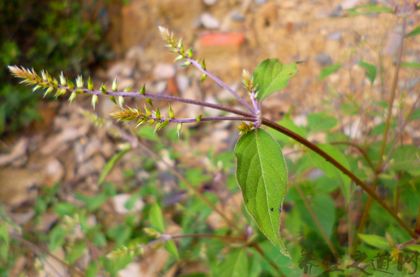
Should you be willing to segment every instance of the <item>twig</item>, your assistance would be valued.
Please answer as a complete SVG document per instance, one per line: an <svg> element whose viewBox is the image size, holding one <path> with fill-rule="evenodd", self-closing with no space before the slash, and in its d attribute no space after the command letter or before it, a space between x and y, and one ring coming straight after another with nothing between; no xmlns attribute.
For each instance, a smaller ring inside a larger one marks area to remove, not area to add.
<svg viewBox="0 0 420 277"><path fill-rule="evenodd" d="M384 165L384 159L385 150L388 140L388 134L391 122L393 106L397 89L398 81L404 47L404 40L407 22L407 18L403 17L402 30L400 42L400 46L397 58L397 61L392 82L390 93L391 93L390 97L388 101L388 107L387 114L381 147L379 157L379 162L375 169L375 176L373 181L373 185L371 190L375 192L377 187L377 183L379 174L383 171ZM371 208L373 199L370 194L363 210L361 219L358 230L359 232L363 232L364 227ZM415 233L411 232L414 236L415 238ZM393 214L396 214L394 210Z"/></svg>
<svg viewBox="0 0 420 277"><path fill-rule="evenodd" d="M75 270L81 276L83 276L83 272L79 267L70 265L64 261L60 258L53 254L45 248L37 245L28 240L25 239L21 236L13 232L10 235L12 238L18 241L32 250L38 255L39 255L40 257L43 252L45 253L52 258L71 271ZM53 265L49 264L49 265L55 272L58 276L63 276Z"/></svg>
<svg viewBox="0 0 420 277"><path fill-rule="evenodd" d="M212 73L203 68L197 61L191 58L186 58L187 62L188 61L202 73L206 75L211 79L219 86L230 93L245 107L251 112L253 112L254 111L250 105L241 97L237 94L238 93L219 78Z"/></svg>
<svg viewBox="0 0 420 277"><path fill-rule="evenodd" d="M388 134L391 123L392 114L393 106L397 89L402 58L404 47L404 40L406 29L407 22L407 18L405 16L403 19L402 26L400 45L395 69L390 92L391 93L390 97L388 101L388 108L384 131L383 138L380 150L380 161L377 167L377 171L380 171L383 164L382 162L388 140Z"/></svg>
<svg viewBox="0 0 420 277"><path fill-rule="evenodd" d="M202 101L174 96L163 94L147 93L141 94L137 92L120 92L106 91L105 95L127 97L144 99L148 98L153 99L171 102L178 102L193 105L205 107L228 112L246 117L251 117L254 115L239 110L227 107L217 104L210 103ZM99 95L97 96L104 94L98 90L94 90L82 89L85 93L93 95ZM63 87L67 89L67 87Z"/></svg>
<svg viewBox="0 0 420 277"><path fill-rule="evenodd" d="M331 142L331 144L335 144L338 145L342 144L350 146L358 150L363 157L371 168L373 169L371 170L375 170L375 167L372 161L369 157L367 153L362 147L355 143L348 141L333 141L335 142Z"/></svg>

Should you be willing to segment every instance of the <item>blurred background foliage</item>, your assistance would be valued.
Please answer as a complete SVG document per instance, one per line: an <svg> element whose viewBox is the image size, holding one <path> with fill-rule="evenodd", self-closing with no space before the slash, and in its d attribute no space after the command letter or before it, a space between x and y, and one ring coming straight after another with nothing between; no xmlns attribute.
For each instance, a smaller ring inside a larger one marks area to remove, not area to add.
<svg viewBox="0 0 420 277"><path fill-rule="evenodd" d="M0 1L0 62L1 66L0 71L0 136L13 132L28 125L39 117L37 110L37 102L41 99L38 95L29 93L29 88L24 87L12 81L6 65L13 65L17 64L37 68L43 68L54 73L63 70L72 74L88 70L93 64L105 59L108 52L106 43L103 39L107 27L105 3L98 1L84 1L78 0L74 1L50 0L43 1L31 0L12 0L8 1Z"/></svg>

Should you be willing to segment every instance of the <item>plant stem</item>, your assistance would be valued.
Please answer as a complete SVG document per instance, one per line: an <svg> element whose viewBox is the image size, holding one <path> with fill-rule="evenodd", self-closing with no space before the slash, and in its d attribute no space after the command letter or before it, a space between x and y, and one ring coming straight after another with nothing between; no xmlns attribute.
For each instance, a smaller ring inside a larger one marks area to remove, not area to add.
<svg viewBox="0 0 420 277"><path fill-rule="evenodd" d="M369 157L367 153L362 147L355 143L348 141L335 141L330 143L333 144L339 145L341 144L350 146L358 150L368 164L371 168L373 170L375 170L375 167L372 161Z"/></svg>
<svg viewBox="0 0 420 277"><path fill-rule="evenodd" d="M407 224L403 221L401 219L375 192L372 188L371 188L364 182L355 175L348 169L339 162L316 145L303 137L269 119L263 118L262 120L262 124L275 130L287 136L304 145L322 157L347 176L357 185L361 187L368 195L380 204L398 223L402 228L406 230L411 237L416 238L417 236Z"/></svg>
<svg viewBox="0 0 420 277"><path fill-rule="evenodd" d="M64 267L65 267L70 270L68 271L79 273L77 274L82 274L83 270L82 270L77 266L71 265L67 263L52 253L46 248L42 246L39 246L24 238L20 235L16 233L12 232L10 234L11 237L23 245L27 247L37 254L40 258L44 252L45 253ZM51 267L57 276L67 276L67 274L61 274L60 270L56 269L54 265L49 263L48 261L45 262Z"/></svg>
<svg viewBox="0 0 420 277"><path fill-rule="evenodd" d="M397 89L402 58L404 47L404 40L406 29L407 21L407 17L403 17L402 27L399 51L398 54L395 69L393 78L390 93L390 97L388 101L388 107L387 114L381 147L380 152L380 161L377 168L377 171L380 171L382 167L382 163L383 157L388 140L388 135L391 123L392 113L393 106L396 94Z"/></svg>
<svg viewBox="0 0 420 277"><path fill-rule="evenodd" d="M206 107L227 112L232 113L246 117L253 117L253 115L239 110L217 104L210 103L202 101L173 96L162 94L147 93L141 94L137 92L116 92L108 91L104 94L98 90L93 90L83 89L84 92L88 94L101 96L100 95L120 96L134 98L147 98L165 101L172 102L179 102L187 104L199 106Z"/></svg>
<svg viewBox="0 0 420 277"><path fill-rule="evenodd" d="M388 101L388 107L387 114L381 147L379 157L379 162L374 171L375 174L373 182L372 191L376 191L378 180L378 176L382 171L384 167L384 156L386 147L388 140L388 135L392 117L392 111L397 89L398 82L403 52L405 32L406 31L407 19L405 16L403 19L399 51L398 54L394 73L390 93L390 97ZM366 204L363 210L361 219L359 225L358 231L363 232L370 210L373 201L372 197L368 197Z"/></svg>
<svg viewBox="0 0 420 277"><path fill-rule="evenodd" d="M203 117L199 119L200 122L221 121L255 121L255 118L251 117L245 117L225 116L218 116L214 117ZM167 120L171 123L195 123L199 120L195 118L174 118L172 119L163 117L159 119L153 116L150 117L155 120L161 122L165 122L163 121Z"/></svg>
<svg viewBox="0 0 420 277"><path fill-rule="evenodd" d="M219 78L212 73L203 68L200 63L195 60L191 58L186 58L186 60L192 64L195 67L202 73L206 75L211 79L219 86L230 93L245 107L251 112L253 112L252 108L243 98L238 95L236 91L229 86Z"/></svg>
<svg viewBox="0 0 420 277"><path fill-rule="evenodd" d="M212 234L198 233L200 234L188 234L170 235L173 239L193 238L203 238L218 239L224 241L233 243L238 242L244 242L244 237L235 237L227 236Z"/></svg>

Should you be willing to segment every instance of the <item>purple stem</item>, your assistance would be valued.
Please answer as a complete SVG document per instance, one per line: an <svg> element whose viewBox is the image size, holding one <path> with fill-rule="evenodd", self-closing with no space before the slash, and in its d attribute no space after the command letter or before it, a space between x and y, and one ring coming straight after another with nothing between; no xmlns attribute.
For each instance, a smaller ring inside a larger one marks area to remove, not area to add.
<svg viewBox="0 0 420 277"><path fill-rule="evenodd" d="M260 127L262 122L261 107L261 102L259 102L256 98L256 94L253 90L250 94L250 96L253 106L254 110L255 120L254 122L255 128L259 128Z"/></svg>
<svg viewBox="0 0 420 277"><path fill-rule="evenodd" d="M218 85L229 92L245 107L251 112L254 113L253 109L243 98L238 95L236 91L229 86L219 78L213 74L202 67L200 63L195 60L191 58L187 58L185 59L189 62L200 71L204 74L206 75L210 78Z"/></svg>
<svg viewBox="0 0 420 277"><path fill-rule="evenodd" d="M244 116L249 118L254 116L251 114L235 109L216 104L201 101L173 96L162 94L157 94L147 93L141 94L138 92L118 92L106 91L105 95L116 96L130 97L137 98L147 98L172 102L179 102L194 105L211 108L213 109L220 110ZM102 95L103 93L98 90L94 90L82 89L85 93L93 95ZM65 88L70 90L68 87Z"/></svg>
<svg viewBox="0 0 420 277"><path fill-rule="evenodd" d="M180 119L175 118L171 119L167 118L163 118L163 117L158 120L158 119L154 117L150 117L153 119L158 121L163 122L167 120L172 123L192 123L210 121L220 121L224 120L231 121L255 121L255 118L251 117L240 117L230 116L232 117L226 116L218 116L214 117L202 117L199 121L195 118L178 118Z"/></svg>

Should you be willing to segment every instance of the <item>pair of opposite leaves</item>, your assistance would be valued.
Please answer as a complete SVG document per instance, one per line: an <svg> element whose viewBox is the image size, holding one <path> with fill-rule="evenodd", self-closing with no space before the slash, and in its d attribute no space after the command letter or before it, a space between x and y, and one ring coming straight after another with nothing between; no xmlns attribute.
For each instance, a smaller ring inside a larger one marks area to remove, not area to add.
<svg viewBox="0 0 420 277"><path fill-rule="evenodd" d="M279 144L265 131L259 128L251 131L241 136L235 147L235 154L237 161L236 177L242 192L246 208L254 220L260 230L274 245L278 246L280 250L283 254L288 255L288 252L280 235L280 215L282 204L286 194L287 188L287 167ZM282 89L287 86L288 82L297 72L296 64L289 64L285 65L274 59L267 59L258 65L253 74L253 82L257 89L256 98L261 101L270 95Z"/></svg>

